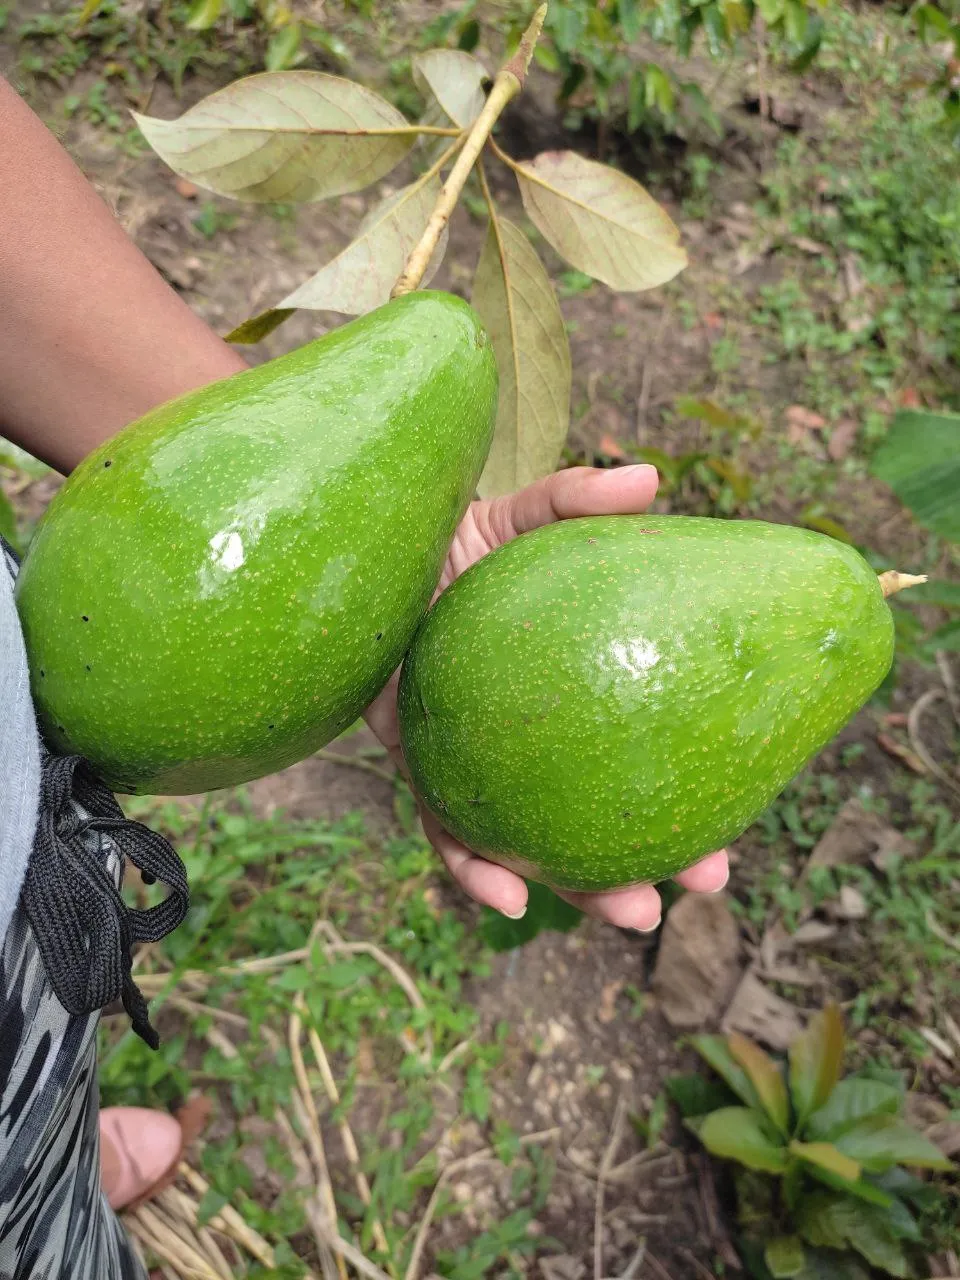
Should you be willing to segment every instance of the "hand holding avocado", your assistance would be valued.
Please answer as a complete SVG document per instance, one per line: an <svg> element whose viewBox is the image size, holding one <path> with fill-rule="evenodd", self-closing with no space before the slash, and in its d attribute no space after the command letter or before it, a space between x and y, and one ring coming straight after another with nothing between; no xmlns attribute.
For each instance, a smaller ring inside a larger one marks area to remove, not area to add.
<svg viewBox="0 0 960 1280"><path fill-rule="evenodd" d="M444 589L483 557L518 536L559 521L591 516L630 515L643 512L655 496L658 475L652 466L632 466L611 471L577 468L557 473L519 493L490 502L474 502L459 527L446 561L440 585ZM461 887L477 901L514 916L523 912L528 894L524 880L512 870L478 856L446 830L428 808L421 809L426 834ZM655 928L660 918L660 896L651 884L640 884L610 892L578 892L561 890L561 895L592 916L618 926L645 930ZM398 762L402 763L396 698L398 681L396 675L368 710L365 718ZM708 856L675 877L688 891L714 893L725 885L728 873L726 854L721 852Z"/></svg>

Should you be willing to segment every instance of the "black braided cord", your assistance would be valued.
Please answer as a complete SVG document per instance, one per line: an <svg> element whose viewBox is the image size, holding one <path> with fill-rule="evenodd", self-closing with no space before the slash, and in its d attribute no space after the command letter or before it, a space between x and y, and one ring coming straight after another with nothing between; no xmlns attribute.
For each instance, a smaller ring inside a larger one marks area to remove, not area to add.
<svg viewBox="0 0 960 1280"><path fill-rule="evenodd" d="M109 790L80 756L53 756L41 746L41 790L38 823L20 901L29 920L52 988L67 1011L78 1017L98 1010L120 998L135 1031L152 1049L159 1047L159 1037L149 1021L147 1003L131 976L132 950L135 943L160 941L183 921L189 904L185 867L169 842L143 824L127 819ZM130 908L104 867L98 841L89 839L90 833L108 834L123 857L136 865L147 884L159 880L170 889L166 899L149 909Z"/></svg>
<svg viewBox="0 0 960 1280"><path fill-rule="evenodd" d="M160 941L183 921L190 903L184 864L168 841L145 825L126 818L111 792L82 757L53 755L41 742L40 804L37 826L20 900L30 924L51 986L66 1010L74 1016L86 1016L120 999L136 1033L154 1050L160 1040L149 1020L147 1002L133 980L131 969L135 943ZM129 907L104 865L99 833L110 837L122 857L137 866L145 883L162 882L170 891L162 902L145 910ZM11 548L0 538L0 549L13 559Z"/></svg>

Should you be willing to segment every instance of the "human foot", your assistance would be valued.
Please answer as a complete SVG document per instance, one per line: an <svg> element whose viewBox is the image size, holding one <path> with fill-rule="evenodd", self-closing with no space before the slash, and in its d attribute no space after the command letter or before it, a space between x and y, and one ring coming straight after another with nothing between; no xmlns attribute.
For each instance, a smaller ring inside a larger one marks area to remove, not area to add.
<svg viewBox="0 0 960 1280"><path fill-rule="evenodd" d="M100 1115L100 1142L102 1187L112 1208L121 1209L147 1198L175 1168L182 1149L182 1131L176 1119L163 1112L142 1108L114 1107L103 1110Z"/></svg>

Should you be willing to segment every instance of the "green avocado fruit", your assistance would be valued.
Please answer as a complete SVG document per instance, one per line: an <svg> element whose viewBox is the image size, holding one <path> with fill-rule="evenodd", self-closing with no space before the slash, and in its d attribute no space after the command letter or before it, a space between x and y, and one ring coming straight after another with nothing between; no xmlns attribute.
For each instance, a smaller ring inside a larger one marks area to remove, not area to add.
<svg viewBox="0 0 960 1280"><path fill-rule="evenodd" d="M51 503L21 568L16 594L31 665L34 698L45 737L55 751L84 755L113 789L128 793L192 793L242 783L305 758L351 724L397 668L434 591L451 538L472 496L491 444L497 401L496 359L478 317L464 301L442 292L418 292L400 298L296 351L165 404L131 425L83 461Z"/></svg>
<svg viewBox="0 0 960 1280"><path fill-rule="evenodd" d="M479 561L443 593L420 627L402 668L399 696L402 748L417 790L443 825L474 851L558 889L600 891L670 877L743 833L809 759L828 742L874 691L891 666L895 629L878 577L855 550L817 532L759 522L686 517L616 516L564 520L519 537Z"/></svg>

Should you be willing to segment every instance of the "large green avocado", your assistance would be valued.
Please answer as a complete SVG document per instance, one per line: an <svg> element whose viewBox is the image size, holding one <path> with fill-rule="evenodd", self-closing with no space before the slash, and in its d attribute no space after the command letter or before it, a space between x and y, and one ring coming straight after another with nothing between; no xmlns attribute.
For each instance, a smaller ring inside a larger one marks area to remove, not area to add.
<svg viewBox="0 0 960 1280"><path fill-rule="evenodd" d="M443 824L472 849L559 889L593 891L666 878L736 837L761 813L810 757L822 748L874 691L892 663L894 625L877 577L855 550L820 534L768 523L684 517L616 516L568 520L519 537L477 563L444 592L424 621L405 660L400 687L402 747L418 791Z"/></svg>
<svg viewBox="0 0 960 1280"><path fill-rule="evenodd" d="M491 346L472 308L452 295L424 291L402 297L292 353L166 404L134 423L86 459L52 502L21 569L16 594L31 663L34 697L45 735L55 750L83 754L114 789L126 792L189 793L232 785L281 768L315 751L353 721L398 665L435 588L451 537L472 495L492 441L498 378Z"/></svg>

